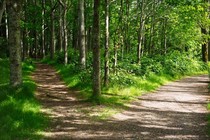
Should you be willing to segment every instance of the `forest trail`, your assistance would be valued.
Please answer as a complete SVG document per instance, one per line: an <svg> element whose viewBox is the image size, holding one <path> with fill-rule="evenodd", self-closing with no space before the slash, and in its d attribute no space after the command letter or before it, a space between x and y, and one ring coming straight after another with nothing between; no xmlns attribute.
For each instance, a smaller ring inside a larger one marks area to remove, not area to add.
<svg viewBox="0 0 210 140"><path fill-rule="evenodd" d="M207 118L208 111L206 108L207 102L210 97L208 90L208 84L209 80L208 75L196 76L173 82L163 86L153 93L143 95L133 103L129 105L127 110L121 113L116 114L111 118L107 120L99 121L94 120L87 116L85 114L82 110L90 108L91 105L76 99L77 91L70 91L60 79L57 73L51 66L44 64L37 64L37 69L32 75L33 80L38 84L36 96L43 106L43 112L47 113L52 120L49 127L44 133L44 139L57 140L81 139L102 140L104 139L109 140L121 139L140 140L157 140L155 139L166 140L170 139L177 140L208 140L207 131Z"/></svg>

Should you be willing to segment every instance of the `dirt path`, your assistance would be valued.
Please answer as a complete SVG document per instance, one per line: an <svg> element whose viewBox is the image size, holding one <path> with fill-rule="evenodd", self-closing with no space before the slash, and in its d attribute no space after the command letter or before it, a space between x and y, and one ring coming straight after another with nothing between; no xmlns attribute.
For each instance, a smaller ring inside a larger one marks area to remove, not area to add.
<svg viewBox="0 0 210 140"><path fill-rule="evenodd" d="M141 96L139 99L129 106L127 111L114 115L111 119L104 121L93 121L79 110L89 108L91 105L80 101L75 98L77 92L69 91L51 66L41 64L37 64L37 69L32 76L35 81L38 85L37 92L37 97L43 105L43 111L50 115L52 122L49 129L44 132L45 139L57 140L62 139L68 140L71 139L92 139L98 140L105 139L109 140L120 139L143 140L167 139L180 140L188 139L197 140L206 140L210 139L207 135L207 117L208 112L206 108L207 101L210 97L207 87L209 79L207 75L191 77L162 86L157 92Z"/></svg>

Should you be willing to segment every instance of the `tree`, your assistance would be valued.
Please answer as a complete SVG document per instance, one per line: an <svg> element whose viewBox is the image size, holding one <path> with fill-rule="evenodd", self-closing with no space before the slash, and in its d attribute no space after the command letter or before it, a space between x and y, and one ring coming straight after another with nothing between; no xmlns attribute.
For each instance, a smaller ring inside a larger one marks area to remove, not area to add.
<svg viewBox="0 0 210 140"><path fill-rule="evenodd" d="M203 62L208 62L208 56L209 58L208 53L208 36L207 38L208 34L207 27L206 23L203 23L202 27L201 25L201 32L203 36L202 49L202 58ZM208 12L209 8L208 10L208 6L206 8L204 5L203 17L205 18L204 21L207 21L209 17ZM207 5L208 5L208 1L209 0L204 0L203 2Z"/></svg>
<svg viewBox="0 0 210 140"><path fill-rule="evenodd" d="M67 0L63 6L64 7L63 16L63 23L64 37L64 48L63 46L64 50L64 64L67 65L68 63L68 36L67 21Z"/></svg>
<svg viewBox="0 0 210 140"><path fill-rule="evenodd" d="M67 0L64 1L60 0L59 1L60 4L63 8L63 15L61 14L63 18L63 19L62 21L61 16L59 21L60 31L59 35L60 37L60 50L62 47L62 40L63 42L63 49L61 50L64 50L64 64L67 65L68 63L68 48L67 50L68 44L68 38L67 23L67 7L68 3ZM62 38L63 35L64 41ZM61 9L60 7L60 11L61 13ZM63 33L60 32L63 31ZM63 20L63 25L62 23Z"/></svg>
<svg viewBox="0 0 210 140"><path fill-rule="evenodd" d="M42 28L41 26L42 32L41 36L42 40L41 38L42 41L41 48L42 59L43 58L45 57L45 2L46 4L45 0L42 0Z"/></svg>
<svg viewBox="0 0 210 140"><path fill-rule="evenodd" d="M36 24L35 25L34 32L34 37L35 41L34 45L35 51L35 59L37 59L38 51L38 35L37 26L39 25ZM34 23L38 23L37 22L37 17L38 13L37 15L38 12L36 10L35 14L36 16L34 18L33 17ZM33 2L35 7L37 7L37 0L34 0Z"/></svg>
<svg viewBox="0 0 210 140"><path fill-rule="evenodd" d="M106 28L105 39L105 59L104 72L105 70L104 75L104 85L105 87L108 86L109 80L109 0L105 0L105 24Z"/></svg>
<svg viewBox="0 0 210 140"><path fill-rule="evenodd" d="M55 48L55 20L54 22L55 14L55 9L57 2L54 6L54 0L50 0L51 8L50 19L51 23L50 26L51 36L50 40L51 38L50 43L50 58L53 59L54 58Z"/></svg>
<svg viewBox="0 0 210 140"><path fill-rule="evenodd" d="M100 29L99 14L100 0L94 0L94 8L93 25L93 95L92 97L97 100L98 100L99 97L101 93L101 87L100 70Z"/></svg>
<svg viewBox="0 0 210 140"><path fill-rule="evenodd" d="M83 69L85 69L86 65L86 50L85 35L85 27L84 12L84 0L79 0L79 41L80 57L80 67Z"/></svg>
<svg viewBox="0 0 210 140"><path fill-rule="evenodd" d="M141 5L141 11L140 20L139 24L140 22L138 33L138 40L137 55L137 63L140 63L141 56L141 52L143 39L144 33L145 19L145 15L144 10L145 4L144 0L142 0Z"/></svg>
<svg viewBox="0 0 210 140"><path fill-rule="evenodd" d="M208 43L206 38L204 37L204 41L202 45L202 58L203 62L208 62ZM201 31L201 33L205 36L207 35L207 31L205 27L204 29L202 26Z"/></svg>
<svg viewBox="0 0 210 140"><path fill-rule="evenodd" d="M1 26L2 17L6 7L6 0L2 0L1 2L0 0L0 24Z"/></svg>
<svg viewBox="0 0 210 140"><path fill-rule="evenodd" d="M21 12L22 0L9 0L7 1L8 19L9 33L9 37L8 44L10 48L10 85L15 88L21 85L22 83L22 73L21 54L21 37L20 32L21 34L20 24Z"/></svg>

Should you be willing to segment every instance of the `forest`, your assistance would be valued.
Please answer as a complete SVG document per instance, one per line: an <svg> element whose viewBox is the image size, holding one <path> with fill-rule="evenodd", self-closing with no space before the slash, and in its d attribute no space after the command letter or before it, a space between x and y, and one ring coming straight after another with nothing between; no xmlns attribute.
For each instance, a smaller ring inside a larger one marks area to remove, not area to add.
<svg viewBox="0 0 210 140"><path fill-rule="evenodd" d="M51 127L54 131L62 131L55 127L55 123L53 118L59 117L54 114L63 114L55 111L58 107L70 103L76 106L77 113L79 112L90 119L96 121L100 121L105 120L116 114L124 111L130 107L129 104L145 96L144 94L156 91L160 87L172 81L179 80L186 77L198 76L200 80L193 79L189 84L194 87L184 87L191 91L198 82L209 84L209 80L199 75L208 75L210 55L210 0L97 0L0 0L0 126L0 139L7 140L18 138L19 139L41 139L43 135L49 139L85 139L82 136L83 132L75 132L76 137L66 135L54 134L46 134L46 128ZM203 88L194 90L205 92L205 98L206 108L210 109L210 105L206 101L209 96ZM43 113L43 109L52 109L54 113ZM88 135L87 139L102 139L106 137L93 137ZM207 139L206 135L198 133L200 138ZM67 129L62 122L58 122L59 126ZM73 99L81 102L80 106L72 101ZM113 134L109 139L121 138ZM193 100L184 103L199 104ZM65 110L72 113L70 107ZM142 138L135 139L144 139L144 135L138 135ZM210 127L208 126L208 133L210 136ZM198 102L204 101L199 97ZM186 140L191 138L186 135ZM157 133L156 138L158 138L159 133ZM173 98L178 98L177 95Z"/></svg>

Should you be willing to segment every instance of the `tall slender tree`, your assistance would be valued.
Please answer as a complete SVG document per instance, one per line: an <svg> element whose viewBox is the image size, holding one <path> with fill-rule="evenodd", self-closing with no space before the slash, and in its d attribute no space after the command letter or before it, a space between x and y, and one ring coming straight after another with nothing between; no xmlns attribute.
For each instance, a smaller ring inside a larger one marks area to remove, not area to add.
<svg viewBox="0 0 210 140"><path fill-rule="evenodd" d="M85 35L85 25L84 10L84 0L79 0L79 40L80 56L80 66L83 70L86 66L86 50Z"/></svg>
<svg viewBox="0 0 210 140"><path fill-rule="evenodd" d="M67 0L61 1L63 0L59 0L60 5L63 7L63 11L62 18L63 16L62 20L60 16L60 18L59 25L60 23L59 27L60 25L60 31L62 31L63 33L60 32L59 35L60 33L59 37L60 35L60 41L61 41L60 43L61 47L63 43L62 51L63 49L64 51L64 64L67 65L68 63L68 33L67 29L68 31L67 26L67 8L68 2ZM61 9L60 7L60 11L61 13Z"/></svg>
<svg viewBox="0 0 210 140"><path fill-rule="evenodd" d="M50 26L51 36L50 40L51 38L50 43L50 58L53 59L54 58L55 48L55 20L54 22L55 16L55 11L56 3L54 6L54 0L50 0L51 8L50 19L51 21Z"/></svg>
<svg viewBox="0 0 210 140"><path fill-rule="evenodd" d="M41 52L43 59L45 56L45 10L46 12L45 7L45 2L46 4L45 0L42 0L42 32L41 36L42 40L41 48Z"/></svg>
<svg viewBox="0 0 210 140"><path fill-rule="evenodd" d="M208 62L208 43L206 39L204 37L204 40L202 46L202 59L204 62ZM205 36L207 35L207 31L206 28L202 27L201 29L201 33Z"/></svg>
<svg viewBox="0 0 210 140"><path fill-rule="evenodd" d="M205 23L204 23L201 28L201 32L204 37L203 36L202 51L202 59L204 62L208 62L208 40L206 36L208 36L208 33L207 28ZM205 11L204 9L203 13L203 17L206 19L204 20L208 20L208 13L207 15L208 11L208 6L206 7L204 6ZM210 0L204 0L204 2L203 0L204 4L208 5L208 1Z"/></svg>
<svg viewBox="0 0 210 140"><path fill-rule="evenodd" d="M63 50L63 8L62 4L60 4L59 7L59 35L58 39L59 37L58 42L58 48L61 53ZM61 2L61 0L59 1Z"/></svg>
<svg viewBox="0 0 210 140"><path fill-rule="evenodd" d="M34 39L35 43L34 41L35 55L35 59L37 59L38 55L37 57L38 53L38 33L37 29L38 25L36 24L37 22L37 17L36 16L38 12L36 11L33 19L35 24L34 33L34 37L35 41ZM34 6L37 7L37 0L34 0Z"/></svg>
<svg viewBox="0 0 210 140"><path fill-rule="evenodd" d="M106 28L105 39L105 59L104 72L105 70L104 75L104 85L105 87L108 86L109 80L109 0L105 0L105 24Z"/></svg>
<svg viewBox="0 0 210 140"><path fill-rule="evenodd" d="M100 19L98 18L100 18L99 14L100 0L94 0L94 7L93 24L93 95L92 97L97 100L98 100L99 97L101 93L101 85L100 68L100 21L99 23Z"/></svg>
<svg viewBox="0 0 210 140"><path fill-rule="evenodd" d="M137 55L137 63L140 63L141 55L142 46L144 33L145 21L145 15L144 10L145 6L145 2L146 1L142 0L140 5L140 1L139 3L141 8L140 22L138 23L140 23L138 33L138 40Z"/></svg>
<svg viewBox="0 0 210 140"><path fill-rule="evenodd" d="M21 85L22 83L22 73L21 54L21 33L20 24L21 12L22 0L7 0L8 19L9 33L9 37L8 44L10 48L10 85L15 88Z"/></svg>
<svg viewBox="0 0 210 140"><path fill-rule="evenodd" d="M64 36L64 40L63 47L64 49L63 48L64 52L64 64L67 65L68 63L68 36L67 21L67 3L68 5L67 1L68 0L66 0L64 5L63 8L64 6L63 17L63 24Z"/></svg>
<svg viewBox="0 0 210 140"><path fill-rule="evenodd" d="M6 7L6 0L2 0L1 2L0 0L0 24L1 26L2 17Z"/></svg>

